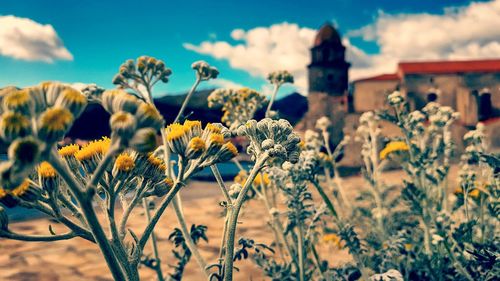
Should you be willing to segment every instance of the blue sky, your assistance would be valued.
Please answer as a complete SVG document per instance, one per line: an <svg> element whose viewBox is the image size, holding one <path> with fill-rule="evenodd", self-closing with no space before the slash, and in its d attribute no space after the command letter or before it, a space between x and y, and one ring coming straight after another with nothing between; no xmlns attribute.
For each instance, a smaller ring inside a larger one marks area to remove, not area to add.
<svg viewBox="0 0 500 281"><path fill-rule="evenodd" d="M173 71L170 83L156 90L158 94L183 92L190 87L194 76L190 66L192 62L202 59L217 67L221 71L220 82L204 87L245 85L266 92L263 86L266 68L279 68L280 64L288 66L298 76L298 90L305 92L305 68L308 43L312 33L326 21L334 22L346 37L350 59L353 63L353 77L389 71L395 62L402 59L470 58L500 56L498 44L500 34L493 32L473 36L466 32L461 36L450 38L449 42L459 42L449 47L435 40L421 47L423 53L412 50L418 42L429 40L410 36L401 43L395 42L394 33L404 34L406 30L401 30L402 23L407 23L409 33L421 34L417 23L427 20L430 26L456 24L457 32L480 11L491 11L486 17L494 20L500 14L499 1L486 1L482 3L460 0L372 1L368 0L288 1L144 1L0 0L0 88L7 85L28 86L46 80L55 80L69 82L95 83L106 88L113 87L111 80L120 65L124 60L142 55L150 55L164 60ZM19 41L10 42L17 29L27 30L32 27L35 32L21 32L31 47L28 51L17 50ZM37 32L36 25L51 25L55 33ZM440 38L440 34L448 34L447 29L438 29L430 39ZM16 19L30 19L34 23L16 26ZM244 59L253 53L258 61L249 61ZM285 46L304 40L292 50ZM38 46L42 40L52 40L57 46L50 43ZM388 57L393 59L390 63L382 65L380 61L386 62ZM272 54L277 54L268 58L264 54ZM42 54L25 54L29 51ZM290 37L297 40L286 42ZM53 47L58 50L46 50Z"/></svg>

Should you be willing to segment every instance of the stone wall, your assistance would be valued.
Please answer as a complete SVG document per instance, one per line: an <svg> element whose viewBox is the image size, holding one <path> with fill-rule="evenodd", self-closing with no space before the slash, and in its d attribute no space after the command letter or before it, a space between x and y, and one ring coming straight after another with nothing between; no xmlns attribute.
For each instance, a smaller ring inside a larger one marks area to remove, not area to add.
<svg viewBox="0 0 500 281"><path fill-rule="evenodd" d="M345 124L344 119L347 109L347 99L343 96L332 96L326 93L314 92L308 95L309 110L301 121L296 125L295 129L299 131L304 132L308 129L314 130L316 122L319 118L325 116L329 117L333 125L331 132L332 137L331 141L335 144L339 142L343 137L342 130Z"/></svg>
<svg viewBox="0 0 500 281"><path fill-rule="evenodd" d="M399 82L400 81L394 80L392 81L359 81L354 84L353 89L353 98L354 108L355 112L363 112L373 110L381 109L387 107L387 95L395 90Z"/></svg>
<svg viewBox="0 0 500 281"><path fill-rule="evenodd" d="M347 67L344 68L340 67L324 67L315 65L310 67L308 72L309 78L309 92L312 93L322 92L327 93L331 95L340 96L344 94L348 86Z"/></svg>

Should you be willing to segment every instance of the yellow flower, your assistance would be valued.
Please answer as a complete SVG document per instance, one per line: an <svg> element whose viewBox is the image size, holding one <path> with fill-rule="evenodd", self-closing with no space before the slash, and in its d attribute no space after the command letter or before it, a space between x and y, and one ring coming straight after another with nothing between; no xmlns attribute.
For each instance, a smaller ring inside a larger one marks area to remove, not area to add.
<svg viewBox="0 0 500 281"><path fill-rule="evenodd" d="M234 182L239 184L243 186L246 181L246 180L248 176L247 172L243 170L240 170L236 176L235 175Z"/></svg>
<svg viewBox="0 0 500 281"><path fill-rule="evenodd" d="M188 136L189 128L180 124L176 123L170 125L165 129L167 134L166 139L169 145L172 152L176 154L184 155L186 147L189 141Z"/></svg>
<svg viewBox="0 0 500 281"><path fill-rule="evenodd" d="M0 187L0 199L1 199L7 196L8 194L8 192L4 189Z"/></svg>
<svg viewBox="0 0 500 281"><path fill-rule="evenodd" d="M182 125L189 129L194 128L192 127L197 127L201 128L201 121L193 120L185 120L184 124Z"/></svg>
<svg viewBox="0 0 500 281"><path fill-rule="evenodd" d="M481 195L482 194L486 194L488 193L484 193L480 190L483 188L483 185L478 185L477 181L475 185L479 187L477 188L473 188L469 189L468 194L468 196L474 199L478 199ZM456 187L453 193L457 196L459 195L463 196L464 194L464 190L461 188L463 187Z"/></svg>
<svg viewBox="0 0 500 281"><path fill-rule="evenodd" d="M186 157L190 159L194 159L197 158L203 154L206 150L206 146L205 141L201 138L197 136L191 139L186 150Z"/></svg>
<svg viewBox="0 0 500 281"><path fill-rule="evenodd" d="M59 149L58 152L60 156L65 157L74 156L76 152L77 152L80 150L80 146L77 144L69 144L71 145L67 145Z"/></svg>
<svg viewBox="0 0 500 281"><path fill-rule="evenodd" d="M205 131L212 133L215 133L220 134L221 132L221 128L213 124L209 123L205 126Z"/></svg>
<svg viewBox="0 0 500 281"><path fill-rule="evenodd" d="M23 195L29 190L30 184L29 180L24 180L19 186L13 189L10 193L15 196L18 197Z"/></svg>
<svg viewBox="0 0 500 281"><path fill-rule="evenodd" d="M404 247L406 251L410 251L413 247L414 246L410 243L406 243L405 245L404 243Z"/></svg>
<svg viewBox="0 0 500 281"><path fill-rule="evenodd" d="M179 139L186 135L188 128L178 123L175 123L170 125L166 128L167 136L167 141L171 141Z"/></svg>
<svg viewBox="0 0 500 281"><path fill-rule="evenodd" d="M168 178L165 178L156 184L155 185L153 190L153 194L158 197L161 197L168 193L168 191L170 191L174 184L174 181L170 178L166 177Z"/></svg>
<svg viewBox="0 0 500 281"><path fill-rule="evenodd" d="M16 139L22 137L29 135L31 131L31 124L29 119L23 115L19 113L13 112L5 112L0 120L0 133L3 138L7 141L11 141Z"/></svg>
<svg viewBox="0 0 500 281"><path fill-rule="evenodd" d="M410 149L404 141L394 141L389 143L385 146L385 148L380 152L379 156L381 160L382 160L386 159L389 154L396 152L404 151L408 151Z"/></svg>
<svg viewBox="0 0 500 281"><path fill-rule="evenodd" d="M18 91L13 91L6 95L3 100L4 108L6 110L11 110L22 113L23 114L30 114L34 104L28 91L26 90L20 90Z"/></svg>
<svg viewBox="0 0 500 281"><path fill-rule="evenodd" d="M262 183L265 187L266 186L270 184L269 174L267 173L259 173L256 177L253 183L258 186L260 186Z"/></svg>
<svg viewBox="0 0 500 281"><path fill-rule="evenodd" d="M234 144L230 142L228 142L224 144L219 152L218 159L219 162L224 162L229 160L237 156L238 155L238 151Z"/></svg>
<svg viewBox="0 0 500 281"><path fill-rule="evenodd" d="M53 142L58 140L63 137L63 136L70 127L74 119L73 115L68 109L60 107L52 107L43 112L40 117L39 122L39 130L38 135L40 139L45 140L49 142Z"/></svg>
<svg viewBox="0 0 500 281"><path fill-rule="evenodd" d="M38 172L41 178L52 178L56 177L57 174L55 169L52 166L52 165L45 161L41 163L38 168Z"/></svg>
<svg viewBox="0 0 500 281"><path fill-rule="evenodd" d="M338 249L342 249L343 247L342 239L337 235L335 234L325 234L323 237L323 241L324 243L328 243L333 245Z"/></svg>
<svg viewBox="0 0 500 281"><path fill-rule="evenodd" d="M93 141L84 146L79 150L75 152L74 156L78 159L76 160L83 161L88 160L98 155L102 155L106 153L109 149L111 142L110 138L104 137L102 139Z"/></svg>
<svg viewBox="0 0 500 281"><path fill-rule="evenodd" d="M258 187L262 184L266 186L270 184L269 175L268 173L259 173L256 177L253 182L253 185ZM234 179L235 183L237 183L243 186L247 180L248 176L247 172L243 170L239 170L241 171L236 175Z"/></svg>
<svg viewBox="0 0 500 281"><path fill-rule="evenodd" d="M152 105L148 103L142 102L137 109L135 117L137 118L138 127L141 128L147 127L151 127L155 129L155 130L159 130L163 125L163 118L156 108Z"/></svg>
<svg viewBox="0 0 500 281"><path fill-rule="evenodd" d="M170 188L172 188L174 184L174 182L171 178L167 177L168 178L165 178L163 182Z"/></svg>
<svg viewBox="0 0 500 281"><path fill-rule="evenodd" d="M54 107L47 110L41 117L41 125L47 128L47 130L53 131L66 130L73 121L73 116L70 111L64 108Z"/></svg>
<svg viewBox="0 0 500 281"><path fill-rule="evenodd" d="M146 154L139 154L136 159L137 167L137 173L145 178L150 179L156 182L162 180L164 176L166 170L166 166L163 160L157 157L152 153Z"/></svg>
<svg viewBox="0 0 500 281"><path fill-rule="evenodd" d="M127 172L131 171L135 166L135 163L133 158L127 153L121 153L117 158L115 162L115 166L118 171Z"/></svg>
<svg viewBox="0 0 500 281"><path fill-rule="evenodd" d="M223 147L224 148L226 149L234 155L234 156L238 155L238 150L235 145L231 142L228 142L224 144Z"/></svg>
<svg viewBox="0 0 500 281"><path fill-rule="evenodd" d="M474 190L473 188L470 192L469 190L469 196L475 199L479 198L480 194L480 193L479 189L474 188Z"/></svg>
<svg viewBox="0 0 500 281"><path fill-rule="evenodd" d="M214 133L209 136L209 143L212 144L212 143L221 146L219 145L223 145L224 141L224 138L222 134L218 133Z"/></svg>
<svg viewBox="0 0 500 281"><path fill-rule="evenodd" d="M85 108L87 104L87 99L85 95L78 91L72 88L68 87L61 92L54 105L68 109L73 115L77 117L81 115Z"/></svg>
<svg viewBox="0 0 500 281"><path fill-rule="evenodd" d="M200 151L205 150L206 146L204 141L199 137L195 137L190 141L189 146L189 148L194 150L196 151Z"/></svg>
<svg viewBox="0 0 500 281"><path fill-rule="evenodd" d="M306 148L305 147L305 143L302 139L299 144L299 147L302 149Z"/></svg>
<svg viewBox="0 0 500 281"><path fill-rule="evenodd" d="M148 162L154 166L159 166L163 164L163 160L162 160L159 158L155 156L152 153L148 155Z"/></svg>
<svg viewBox="0 0 500 281"><path fill-rule="evenodd" d="M202 126L201 121L193 120L186 120L183 125L189 133L188 137L191 138L200 136L202 133Z"/></svg>
<svg viewBox="0 0 500 281"><path fill-rule="evenodd" d="M133 136L136 130L137 124L135 117L131 114L127 112L122 111L118 111L113 114L110 119L110 126L113 132L114 133L123 138L127 139Z"/></svg>

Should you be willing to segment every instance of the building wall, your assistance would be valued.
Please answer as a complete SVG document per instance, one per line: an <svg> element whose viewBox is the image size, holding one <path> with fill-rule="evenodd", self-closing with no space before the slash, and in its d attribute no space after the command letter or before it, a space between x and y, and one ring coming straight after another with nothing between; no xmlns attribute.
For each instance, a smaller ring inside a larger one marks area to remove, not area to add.
<svg viewBox="0 0 500 281"><path fill-rule="evenodd" d="M299 124L297 124L295 129L303 132L308 129L314 130L316 122L320 117L327 116L332 121L331 135L331 140L333 144L337 144L343 137L342 129L344 128L345 124L344 118L347 111L346 96L333 96L323 92L313 92L308 94L308 104L309 110Z"/></svg>
<svg viewBox="0 0 500 281"><path fill-rule="evenodd" d="M354 83L353 88L353 98L354 108L355 112L362 112L380 109L387 107L387 95L394 91L398 85L399 81L359 81Z"/></svg>
<svg viewBox="0 0 500 281"><path fill-rule="evenodd" d="M479 120L478 115L480 109L478 105L479 99L479 94L484 88L488 88L491 95L492 111L492 118L500 109L500 73L464 73L460 74L441 74L437 75L429 74L420 74L404 75L402 88L407 95L410 101L412 109L420 109L428 103L428 97L429 91L433 88L438 89L438 99L435 101L442 105L452 107L461 114L461 121L464 125L471 126L476 124Z"/></svg>

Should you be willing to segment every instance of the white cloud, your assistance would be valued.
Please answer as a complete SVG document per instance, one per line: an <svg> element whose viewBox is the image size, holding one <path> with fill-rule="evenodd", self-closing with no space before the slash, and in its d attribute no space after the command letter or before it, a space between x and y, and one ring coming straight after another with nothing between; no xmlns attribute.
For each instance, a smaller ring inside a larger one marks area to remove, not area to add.
<svg viewBox="0 0 500 281"><path fill-rule="evenodd" d="M350 71L350 80L377 74L395 72L398 61L407 60L461 59L471 59L500 57L500 0L490 2L474 3L464 7L452 7L445 9L443 14L437 15L423 13L419 14L403 14L391 15L380 12L375 19L374 23L357 30L347 32L343 42L347 49L346 58L352 65ZM231 38L239 42L233 44L225 41L205 41L198 45L185 43L184 48L203 54L212 56L217 59L226 59L233 68L244 70L254 76L266 77L269 72L284 69L291 71L295 78L295 84L302 93L306 93L307 83L307 65L310 61L310 48L317 30L288 23L282 23L264 27L258 27L248 30L236 29L231 32ZM379 45L381 51L377 54L368 54L361 49L351 44L350 38L360 37L367 41L373 41Z"/></svg>
<svg viewBox="0 0 500 281"><path fill-rule="evenodd" d="M21 18L9 15L7 16L0 16L0 55L28 61L42 61L50 63L56 60L73 60L73 56L65 47L62 41L57 34L52 25L48 24L43 25L27 18Z"/></svg>
<svg viewBox="0 0 500 281"><path fill-rule="evenodd" d="M380 71L393 72L398 61L405 60L465 59L472 59L500 57L500 4L499 0L489 2L473 3L463 7L450 7L445 9L443 14L437 15L424 13L418 14L403 14L391 15L380 12L374 23L349 33L351 37L361 37L365 40L376 42L380 48L380 54L369 56L371 61L367 66L353 65L351 78L380 73Z"/></svg>
<svg viewBox="0 0 500 281"><path fill-rule="evenodd" d="M195 45L188 43L183 44L185 48L203 54L210 55L218 59L226 59L233 68L245 70L254 76L262 77L266 77L269 72L280 70L289 70L295 77L295 84L303 91L307 87L306 66L310 61L310 55L309 50L316 32L314 29L300 27L296 24L283 23L273 25L269 27L258 27L245 31L241 29L236 29L232 31L231 36L234 40L243 41L234 45L224 41L218 41L214 42L204 41L199 45Z"/></svg>
<svg viewBox="0 0 500 281"><path fill-rule="evenodd" d="M218 79L213 79L208 81L208 84L212 86L224 88L235 89L243 88L244 86L240 84L233 81L221 78L216 78Z"/></svg>

